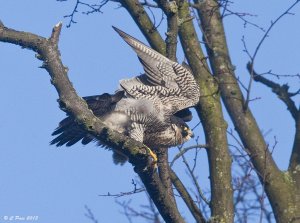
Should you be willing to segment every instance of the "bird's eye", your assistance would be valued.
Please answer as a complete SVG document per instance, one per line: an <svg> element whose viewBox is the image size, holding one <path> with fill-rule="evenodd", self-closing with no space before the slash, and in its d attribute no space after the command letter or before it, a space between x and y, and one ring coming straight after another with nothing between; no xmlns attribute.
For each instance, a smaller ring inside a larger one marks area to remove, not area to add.
<svg viewBox="0 0 300 223"><path fill-rule="evenodd" d="M184 137L188 136L188 127L184 126L182 128L182 136Z"/></svg>

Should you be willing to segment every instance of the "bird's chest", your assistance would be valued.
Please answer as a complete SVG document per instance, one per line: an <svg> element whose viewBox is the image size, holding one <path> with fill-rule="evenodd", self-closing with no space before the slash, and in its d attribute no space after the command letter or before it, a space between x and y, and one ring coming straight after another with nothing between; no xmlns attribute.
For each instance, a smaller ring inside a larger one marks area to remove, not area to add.
<svg viewBox="0 0 300 223"><path fill-rule="evenodd" d="M154 148L165 147L170 147L176 145L178 140L178 136L174 130L170 127L163 126L160 130L158 129L156 129L156 131L145 132L144 143L151 148L156 149Z"/></svg>

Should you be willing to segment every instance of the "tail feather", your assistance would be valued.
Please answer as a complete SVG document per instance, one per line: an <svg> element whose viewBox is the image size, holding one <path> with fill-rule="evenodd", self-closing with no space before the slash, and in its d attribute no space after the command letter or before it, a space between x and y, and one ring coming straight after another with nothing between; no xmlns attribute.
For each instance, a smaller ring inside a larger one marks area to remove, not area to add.
<svg viewBox="0 0 300 223"><path fill-rule="evenodd" d="M56 144L56 146L61 146L65 144L68 146L70 146L74 144L84 137L85 133L80 129L79 130L79 125L78 128L79 132L75 132L74 129L65 131L50 142L51 145ZM74 140L77 140L75 143Z"/></svg>
<svg viewBox="0 0 300 223"><path fill-rule="evenodd" d="M51 135L56 136L50 143L52 145L61 146L65 145L67 146L71 146L80 141L85 145L93 141L94 137L82 128L76 121L74 117L68 116L60 122L58 127L54 131ZM107 93L100 95L84 97L83 99L87 102L89 109L91 109L96 116L101 117L111 111L113 107L124 95L124 91L120 91L113 95L107 94Z"/></svg>
<svg viewBox="0 0 300 223"><path fill-rule="evenodd" d="M88 134L82 139L81 143L84 145L86 145L95 139L94 138L92 135Z"/></svg>
<svg viewBox="0 0 300 223"><path fill-rule="evenodd" d="M121 153L116 151L113 151L113 155L112 156L114 164L119 165L117 164L122 165L128 160L128 157Z"/></svg>
<svg viewBox="0 0 300 223"><path fill-rule="evenodd" d="M67 142L66 145L68 147L69 147L75 144L83 138L81 134L80 136L74 137Z"/></svg>
<svg viewBox="0 0 300 223"><path fill-rule="evenodd" d="M67 117L61 121L58 126L52 134L52 136L54 136L62 133L62 131L63 133L65 129L69 129L67 128L71 126L69 125L73 125L74 120L70 117Z"/></svg>

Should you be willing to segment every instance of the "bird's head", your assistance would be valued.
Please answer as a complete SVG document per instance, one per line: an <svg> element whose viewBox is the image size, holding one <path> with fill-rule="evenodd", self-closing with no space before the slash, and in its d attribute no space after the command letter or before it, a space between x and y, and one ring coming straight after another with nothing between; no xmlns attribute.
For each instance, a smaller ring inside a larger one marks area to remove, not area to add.
<svg viewBox="0 0 300 223"><path fill-rule="evenodd" d="M194 134L192 130L184 123L186 125L182 125L180 126L181 128L181 132L184 143L185 142L189 140L194 137Z"/></svg>
<svg viewBox="0 0 300 223"><path fill-rule="evenodd" d="M173 116L171 119L173 129L175 130L176 136L176 137L178 144L181 144L189 140L194 137L194 135L192 131L186 123L180 118Z"/></svg>

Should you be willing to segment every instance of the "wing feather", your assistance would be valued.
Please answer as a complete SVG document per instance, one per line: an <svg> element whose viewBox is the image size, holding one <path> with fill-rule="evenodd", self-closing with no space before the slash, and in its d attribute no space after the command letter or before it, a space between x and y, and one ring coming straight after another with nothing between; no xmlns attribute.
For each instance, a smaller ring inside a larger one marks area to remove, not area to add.
<svg viewBox="0 0 300 223"><path fill-rule="evenodd" d="M184 66L172 61L144 44L138 40L122 31L114 27L113 27L128 45L129 44L137 54L140 61L144 68L145 73L142 77L143 79L147 79L150 84L143 83L139 80L141 76L120 81L120 86L125 90L127 94L134 98L138 99L142 98L153 99L157 97L164 103L168 103L166 109L167 113L173 114L183 109L194 106L198 103L200 94L199 87L194 78L190 70Z"/></svg>

